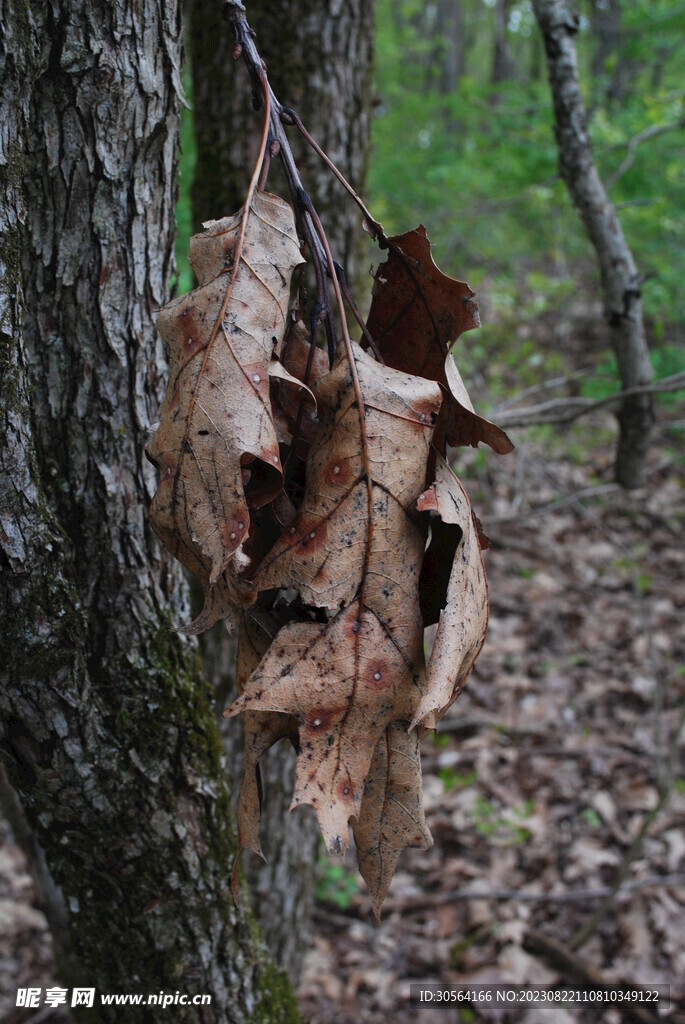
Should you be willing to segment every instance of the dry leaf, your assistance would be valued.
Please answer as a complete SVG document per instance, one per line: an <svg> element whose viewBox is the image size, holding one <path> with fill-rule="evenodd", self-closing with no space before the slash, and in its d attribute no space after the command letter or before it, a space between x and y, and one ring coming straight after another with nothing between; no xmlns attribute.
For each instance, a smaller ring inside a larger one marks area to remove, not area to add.
<svg viewBox="0 0 685 1024"><path fill-rule="evenodd" d="M422 782L418 731L408 734L408 722L397 721L391 724L378 742L364 791L359 818L353 824L359 869L367 885L375 916L379 918L382 905L391 883L400 854L407 847L429 848L433 841L425 820L422 797Z"/></svg>
<svg viewBox="0 0 685 1024"><path fill-rule="evenodd" d="M272 380L271 398L274 417L279 428L279 438L291 446L294 434L299 457L305 457L317 428L316 402L310 389L320 377L328 373L330 368L327 355L321 350L311 346L307 329L303 321L290 318L280 352L280 363L290 382L299 381L304 391Z"/></svg>
<svg viewBox="0 0 685 1024"><path fill-rule="evenodd" d="M269 365L269 376L272 413L279 444L290 446L293 440L293 434L299 426L298 440L301 435L311 440L317 427L316 401L312 392L299 378L295 376L277 359L272 359Z"/></svg>
<svg viewBox="0 0 685 1024"><path fill-rule="evenodd" d="M433 443L443 455L445 438L451 446L477 445L481 440L502 455L512 451L514 446L502 430L475 413L449 348L462 333L480 326L477 303L469 286L443 274L434 263L424 226L388 239L389 258L377 270L367 327L387 365L412 374L438 381L443 388L446 397Z"/></svg>
<svg viewBox="0 0 685 1024"><path fill-rule="evenodd" d="M263 754L282 738L288 738L297 746L297 724L291 716L267 712L246 711L243 717L244 737L244 760L238 800L236 819L238 835L238 848L236 854L236 866L242 849L247 849L263 857L259 833L262 804L262 793L259 762ZM240 618L236 671L236 683L238 694L243 693L249 677L267 651L278 628L265 617L245 611Z"/></svg>
<svg viewBox="0 0 685 1024"><path fill-rule="evenodd" d="M199 577L206 595L203 610L187 632L198 632L242 608L237 665L238 695L225 716L244 715L245 753L237 813L238 847L260 853L260 759L277 740L289 737L298 752L293 805L313 805L329 850L344 852L352 823L362 872L377 916L404 847L431 845L423 810L419 742L459 693L483 643L489 608L478 526L462 488L441 456L447 446L488 444L500 453L513 448L503 431L475 414L449 348L461 333L480 324L471 288L442 274L434 264L424 227L390 239L367 216L365 226L389 253L376 276L368 329L385 360L376 361L350 340L345 321L342 277L332 276L343 340L332 369L296 317L331 318L325 274L337 267L314 209L301 223L315 266L317 301L308 305L303 277L299 282L297 312L288 317L291 274L302 261L292 210L282 199L259 190L270 166L264 154L280 152L294 197L302 205L305 194L286 138L269 147L269 118L275 114L263 66L249 66L265 87L265 124L245 208L233 217L206 223L204 233L192 239L190 259L199 283L195 291L166 305L157 322L169 350L171 376L149 455L162 475L151 509L152 527L174 555ZM424 655L424 621L439 625L428 667ZM337 327L330 318L325 331L331 348ZM348 293L348 307L361 319Z"/></svg>
<svg viewBox="0 0 685 1024"><path fill-rule="evenodd" d="M278 444L270 407L268 370L272 352L285 331L291 270L302 262L291 207L275 195L256 191L248 211L205 224L206 231L191 240L190 260L199 282L196 290L169 303L160 312L157 325L169 348L170 382L160 413L160 426L147 451L162 475L151 509L151 522L156 533L177 558L200 578L205 592L205 608L188 632L199 632L230 612L231 607L251 604L255 593L238 574L245 568L240 549L250 530L250 510L270 502L281 490L282 474ZM239 245L244 218L244 240Z"/></svg>
<svg viewBox="0 0 685 1024"><path fill-rule="evenodd" d="M301 381L305 382L312 388L322 377L327 375L330 369L327 354L321 349L315 347L313 351L310 343L309 334L305 325L302 321L294 321L290 327L284 340L281 357L281 361L289 373ZM311 362L310 370L307 376L307 366Z"/></svg>
<svg viewBox="0 0 685 1024"><path fill-rule="evenodd" d="M419 723L431 729L458 696L484 643L489 610L487 584L477 528L468 498L458 479L444 460L437 457L435 483L418 498L418 510L436 512L444 524L459 527L462 535L455 552L446 597L446 604L440 615L437 633L426 671L426 680L423 695L412 721L412 728Z"/></svg>
<svg viewBox="0 0 685 1024"><path fill-rule="evenodd" d="M355 345L353 349L364 407L361 417L351 371L343 349L332 371L314 387L321 423L307 462L306 491L298 516L263 562L254 579L259 590L296 586L305 605L326 610L334 617L327 623L297 623L282 629L241 696L225 713L230 716L247 709L278 711L296 716L301 741L293 806L306 802L314 807L329 849L342 852L348 844L348 820L359 813L363 791L377 742L392 721L410 721L419 700L423 654L418 585L425 540L411 516L424 485L429 446L441 400L438 385L379 365Z"/></svg>

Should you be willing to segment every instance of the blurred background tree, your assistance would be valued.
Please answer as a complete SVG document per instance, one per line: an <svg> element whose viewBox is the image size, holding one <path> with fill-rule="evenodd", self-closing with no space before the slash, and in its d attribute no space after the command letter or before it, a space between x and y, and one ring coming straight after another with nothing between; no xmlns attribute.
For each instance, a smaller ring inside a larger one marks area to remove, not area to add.
<svg viewBox="0 0 685 1024"><path fill-rule="evenodd" d="M377 114L374 124L370 190L372 208L390 233L421 221L427 225L441 269L465 278L479 292L484 329L463 339L456 352L466 380L483 379L495 401L539 384L543 379L581 369L589 372L572 389L587 397L604 398L618 388L607 326L601 323L600 286L589 241L559 177L552 108L543 47L530 0L459 0L453 3L379 0L376 68ZM685 8L663 0L657 3L584 0L572 8L579 17L578 51L581 79L595 159L639 268L653 369L657 378L685 370L683 339L684 218L681 199L684 185L685 115L682 65L685 42Z"/></svg>

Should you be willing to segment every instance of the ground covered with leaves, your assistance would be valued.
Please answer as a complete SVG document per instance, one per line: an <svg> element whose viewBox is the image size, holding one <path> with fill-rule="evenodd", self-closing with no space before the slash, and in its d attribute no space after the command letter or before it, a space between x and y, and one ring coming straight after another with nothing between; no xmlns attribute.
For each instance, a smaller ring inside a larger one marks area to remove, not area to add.
<svg viewBox="0 0 685 1024"><path fill-rule="evenodd" d="M305 961L299 996L304 1017L315 1024L490 1020L541 1022L600 1019L590 1011L517 1011L516 1015L471 1008L460 1011L412 1010L407 999L410 982L567 983L581 980L570 970L571 956L609 983L670 984L676 1004L659 1019L685 1020L685 770L681 732L685 686L685 551L682 546L684 469L674 444L674 406L663 417L646 487L628 495L611 485L610 416L604 411L550 443L549 436L518 433L516 454L502 458L461 450L459 470L492 542L487 558L492 614L485 648L463 694L422 749L427 820L436 844L430 849L404 852L377 927L351 851L346 863L323 859L312 942ZM37 1012L14 1008L17 984L55 985L48 932L22 858L5 823L0 830L0 1021L18 1024ZM583 937L618 878L623 881L601 920ZM57 1011L42 1010L40 1019L57 1021ZM557 944L540 948L540 935ZM614 1009L603 1020L621 1020Z"/></svg>
<svg viewBox="0 0 685 1024"><path fill-rule="evenodd" d="M491 600L490 632L476 669L460 698L423 749L426 813L435 844L431 850L405 852L377 928L353 872L323 866L313 948L307 956L300 992L303 1011L313 1023L457 1020L551 1021L550 1011L445 1011L409 1009L410 982L568 983L582 979L572 968L572 957L610 983L671 984L671 997L681 1002L662 1016L685 1021L685 771L681 730L685 692L685 552L682 545L684 468L671 457L654 457L647 487L627 495L612 486L608 448L592 447L611 423L600 416L573 431L586 454L573 465L548 454L532 438L517 437L517 454L502 460L461 457L462 474L492 542L487 561ZM553 1012L554 1021L600 1019L588 1009ZM600 921L591 920L620 876L622 883ZM538 936L550 937L562 950L533 945ZM611 1009L604 1020L622 1019Z"/></svg>

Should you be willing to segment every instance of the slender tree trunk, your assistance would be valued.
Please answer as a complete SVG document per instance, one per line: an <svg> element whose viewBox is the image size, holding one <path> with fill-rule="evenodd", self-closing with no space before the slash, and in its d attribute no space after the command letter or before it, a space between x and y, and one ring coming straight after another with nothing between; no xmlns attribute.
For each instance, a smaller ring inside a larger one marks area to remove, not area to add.
<svg viewBox="0 0 685 1024"><path fill-rule="evenodd" d="M371 66L373 50L373 2L331 0L310 4L303 0L266 0L247 5L249 19L277 97L296 109L313 135L358 191L363 192L366 177L371 111ZM222 21L220 7L191 0L189 13L194 119L198 159L193 191L195 223L233 211L242 204L255 157L262 119L252 111L249 80L243 64L232 59L234 40L228 26ZM262 762L262 778L265 798L262 831L266 864L246 854L247 875L255 895L254 903L268 946L280 964L296 977L307 938L314 887L319 831L310 807L287 814L294 786L295 756L288 742L275 747ZM303 177L325 225L335 257L343 264L351 283L369 277L362 258L365 237L361 229L360 216L316 155L301 145ZM234 657L230 641L219 628L204 641L205 664L212 664L211 677L224 680L224 699L230 691L225 679ZM242 755L240 724L233 720L223 724L222 732L230 763L238 766ZM287 197L285 184L274 160L267 185Z"/></svg>
<svg viewBox="0 0 685 1024"><path fill-rule="evenodd" d="M166 299L173 249L181 19L175 3L125 0L90 2L0 0L0 115L0 323L2 334L0 391L0 571L2 576L0 654L0 756L58 891L63 981L97 989L94 1019L119 1022L122 1010L98 1005L101 992L211 994L212 1007L176 1006L174 1020L223 1024L259 1019L296 1019L287 983L266 958L250 918L233 906L228 881L234 847L228 794L209 688L198 669L196 650L170 628L188 615L183 575L156 546L145 510L156 485L143 453L165 384L166 362L151 316ZM154 1021L160 1011L127 1007L126 1021Z"/></svg>
<svg viewBox="0 0 685 1024"><path fill-rule="evenodd" d="M586 114L580 88L574 37L578 26L562 0L534 0L535 13L544 39L556 122L556 135L560 156L560 172L578 209L597 256L601 275L605 312L622 385L625 389L648 384L653 379L643 319L639 275L613 206L608 197L593 160L586 124ZM648 393L625 398L618 413L620 432L616 461L616 478L626 488L636 487L644 481L646 463L654 417L652 398Z"/></svg>

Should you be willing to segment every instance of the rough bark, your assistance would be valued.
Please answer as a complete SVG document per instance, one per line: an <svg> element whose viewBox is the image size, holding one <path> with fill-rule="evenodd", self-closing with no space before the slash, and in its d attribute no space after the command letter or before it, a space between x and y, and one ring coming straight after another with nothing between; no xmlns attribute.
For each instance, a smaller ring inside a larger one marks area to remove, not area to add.
<svg viewBox="0 0 685 1024"><path fill-rule="evenodd" d="M248 5L248 16L275 92L282 102L296 109L315 138L362 195L366 176L371 112L371 66L373 50L373 2L333 0L311 4L301 0L266 0ZM233 34L222 19L220 5L211 6L192 0L189 13L194 119L197 148L197 169L193 187L194 223L235 210L242 204L254 161L262 117L252 111L249 80L243 64L232 59ZM259 921L273 956L296 977L307 936L314 887L319 831L309 807L287 814L294 786L295 758L289 744L281 743L261 762L265 801L262 832L266 864L246 854L246 868ZM365 241L359 214L315 154L298 143L296 129L288 129L301 155L301 173L325 224L335 257L344 265L349 281L369 278L360 287L368 291L371 280L362 261ZM212 679L222 680L224 697L230 692L225 672L234 657L230 641L219 629L204 642L205 664L211 667ZM225 722L221 730L231 765L239 766L241 758L242 729L238 722ZM288 195L276 161L272 163L268 187Z"/></svg>
<svg viewBox="0 0 685 1024"><path fill-rule="evenodd" d="M176 4L114 0L108 4L0 0L0 117L0 332L0 572L2 576L0 659L0 756L61 897L63 981L107 992L157 993L161 990L211 994L212 1007L175 1006L174 1020L193 1022L297 1019L286 981L266 958L250 917L234 908L227 880L234 846L228 792L209 688L198 669L196 650L169 627L187 618L187 594L181 573L159 550L147 523L146 508L156 482L142 452L162 395L166 363L151 315L166 299L173 249L181 19ZM128 1007L126 1021L155 1021L160 1011ZM120 1021L121 1009L98 1007L91 1019Z"/></svg>
<svg viewBox="0 0 685 1024"><path fill-rule="evenodd" d="M643 319L639 276L632 253L626 241L614 207L607 194L594 162L587 129L587 118L580 87L574 38L578 23L570 14L563 0L534 0L534 10L544 39L556 124L556 135L560 158L560 173L580 214L596 254L600 270L605 313L623 387L628 388L650 384L652 373ZM644 480L654 414L651 394L629 396L623 401L618 414L620 430L616 461L616 479L625 488L638 487Z"/></svg>
<svg viewBox="0 0 685 1024"><path fill-rule="evenodd" d="M248 17L275 92L282 103L297 110L309 130L359 193L364 195L371 119L371 78L374 31L374 0L262 0L247 4ZM190 0L191 33L189 43L193 73L193 96L199 169L194 188L194 205L200 221L230 211L242 201L254 162L260 122L251 109L250 86L244 68L232 60L233 39L221 19L220 5L209 8L198 0ZM360 216L317 156L300 142L302 176L325 224L335 258L344 266L349 281L366 283L368 265L375 257L363 257L365 241ZM284 188L275 166L268 181ZM291 128L288 133L295 139L298 130Z"/></svg>

